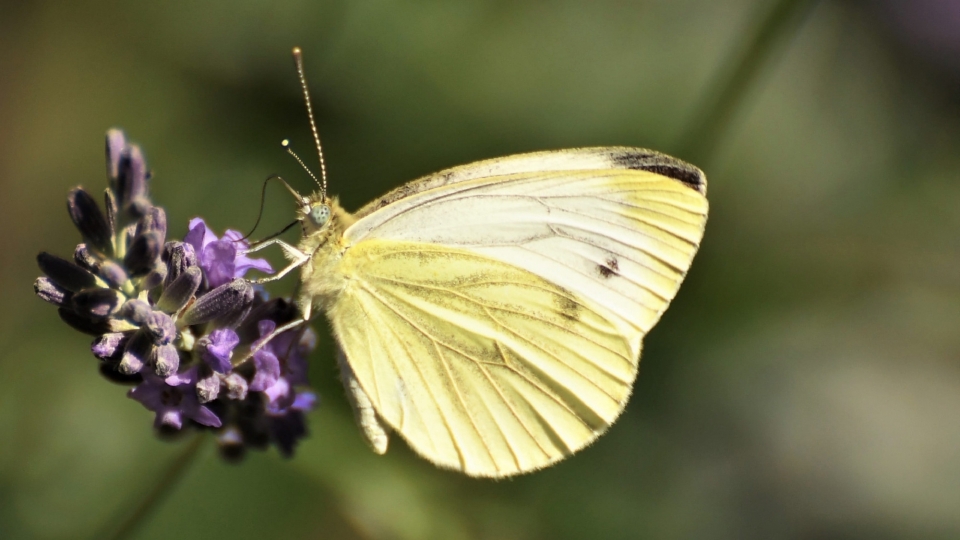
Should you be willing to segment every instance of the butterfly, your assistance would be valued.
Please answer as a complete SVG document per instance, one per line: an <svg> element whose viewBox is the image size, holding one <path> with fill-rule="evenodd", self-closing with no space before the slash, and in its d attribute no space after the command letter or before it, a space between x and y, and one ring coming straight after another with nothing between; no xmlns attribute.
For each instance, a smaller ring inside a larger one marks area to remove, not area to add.
<svg viewBox="0 0 960 540"><path fill-rule="evenodd" d="M278 243L292 263L265 282L299 269L300 280L295 302L302 317L276 330L275 334L305 323L320 311L328 318L336 344L341 376L361 430L375 453L385 454L391 432L399 434L414 451L434 464L478 477L505 477L544 468L582 449L603 433L624 409L637 374L642 341L675 296L702 239L708 211L705 176L698 168L655 151L624 147L596 147L530 153L481 161L441 171L407 183L350 214L326 193L325 173L321 189L306 198L287 186L297 200L302 237L297 247L276 238L253 247L254 251ZM314 136L320 149L298 47L293 50Z"/></svg>

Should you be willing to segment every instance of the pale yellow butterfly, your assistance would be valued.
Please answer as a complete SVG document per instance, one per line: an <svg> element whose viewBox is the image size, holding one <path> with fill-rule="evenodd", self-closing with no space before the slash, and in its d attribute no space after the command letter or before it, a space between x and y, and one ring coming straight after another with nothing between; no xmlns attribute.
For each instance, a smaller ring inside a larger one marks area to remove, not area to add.
<svg viewBox="0 0 960 540"><path fill-rule="evenodd" d="M276 334L308 321L318 310L328 317L336 339L342 378L364 435L376 453L386 452L390 431L396 431L419 454L439 466L482 477L504 477L543 468L583 448L605 431L624 409L636 377L642 341L674 297L700 244L707 216L706 179L698 168L652 150L621 147L597 147L530 153L482 161L442 171L405 184L351 214L326 194L326 171L319 191L306 198L287 186L297 199L303 236L297 247L273 239L252 249L279 244L292 263L267 281L278 279L298 267L302 273L296 300L302 317L277 330ZM298 47L293 50L314 136L320 150Z"/></svg>

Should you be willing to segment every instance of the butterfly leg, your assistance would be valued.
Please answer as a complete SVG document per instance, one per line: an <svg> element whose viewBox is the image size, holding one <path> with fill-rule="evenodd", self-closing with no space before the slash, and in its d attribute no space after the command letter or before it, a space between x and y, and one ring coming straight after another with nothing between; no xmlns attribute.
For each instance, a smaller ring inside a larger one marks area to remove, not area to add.
<svg viewBox="0 0 960 540"><path fill-rule="evenodd" d="M275 281L280 279L290 272L306 263L310 259L310 255L301 251L287 243L279 239L273 239L257 245L245 251L244 254L255 252L275 244L280 246L283 251L293 262L272 276L250 280L253 283L260 284Z"/></svg>
<svg viewBox="0 0 960 540"><path fill-rule="evenodd" d="M271 333L262 339L259 343L240 359L232 364L235 366L239 365L253 357L260 350L276 337L286 331L293 329L306 323L308 319L302 316L277 328Z"/></svg>

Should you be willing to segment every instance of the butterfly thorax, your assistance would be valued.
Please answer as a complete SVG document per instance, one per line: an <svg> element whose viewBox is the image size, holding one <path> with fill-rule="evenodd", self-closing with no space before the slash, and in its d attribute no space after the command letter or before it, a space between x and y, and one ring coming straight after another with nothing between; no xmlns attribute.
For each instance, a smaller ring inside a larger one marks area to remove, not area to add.
<svg viewBox="0 0 960 540"><path fill-rule="evenodd" d="M343 288L345 284L344 278L337 268L345 250L344 231L357 220L353 216L342 208L336 199L318 199L313 203L313 207L322 204L329 208L329 219L321 226L317 226L307 218L308 206L301 221L303 225L303 236L298 246L299 250L312 256L301 268L301 285L299 304L309 303L315 307L327 308Z"/></svg>

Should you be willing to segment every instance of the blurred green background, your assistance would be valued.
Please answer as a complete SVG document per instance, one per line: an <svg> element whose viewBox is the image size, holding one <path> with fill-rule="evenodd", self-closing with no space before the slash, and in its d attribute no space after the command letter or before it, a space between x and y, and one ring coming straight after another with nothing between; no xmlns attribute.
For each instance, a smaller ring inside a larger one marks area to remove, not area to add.
<svg viewBox="0 0 960 540"><path fill-rule="evenodd" d="M368 539L705 538L958 538L960 532L960 3L953 0L780 2L752 0L601 1L172 1L164 2L1 2L0 12L0 213L3 298L0 323L0 539L96 537L132 511L187 442L158 442L151 430L152 415L98 375L87 337L69 330L31 290L40 249L69 256L79 239L65 211L65 193L78 183L99 192L104 186L103 133L116 125L141 144L154 171L153 199L167 209L172 237L182 237L189 218L201 214L218 230L252 226L264 177L278 172L305 192L311 181L278 147L289 136L310 164L315 162L289 50L303 47L333 189L350 209L414 177L473 160L532 150L598 145L636 145L668 151L702 166L710 180L711 217L702 249L674 305L648 338L634 395L620 421L590 448L550 469L507 481L480 481L437 469L412 454L398 438L386 456L374 456L360 439L338 381L326 328L311 365L311 378L323 397L310 419L312 435L289 461L272 452L251 454L239 467L222 463L208 444L177 487L134 532L136 538L364 538ZM276 186L268 191L262 236L280 228L291 216L290 199Z"/></svg>

